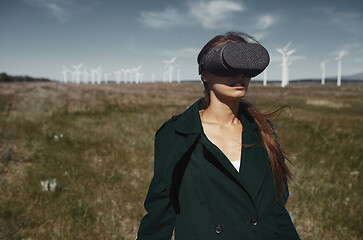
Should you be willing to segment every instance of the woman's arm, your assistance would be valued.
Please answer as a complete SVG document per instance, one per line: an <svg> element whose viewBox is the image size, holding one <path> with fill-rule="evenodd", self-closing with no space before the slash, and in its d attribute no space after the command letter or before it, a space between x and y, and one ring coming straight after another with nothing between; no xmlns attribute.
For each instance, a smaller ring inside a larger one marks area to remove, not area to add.
<svg viewBox="0 0 363 240"><path fill-rule="evenodd" d="M139 228L137 240L170 240L171 238L175 223L175 218L176 214L171 202L170 197L170 191L165 186L163 176L164 163L165 163L164 159L166 155L162 145L162 144L156 134L155 140L154 151L154 175L149 187L149 188L144 204L147 213L142 219Z"/></svg>

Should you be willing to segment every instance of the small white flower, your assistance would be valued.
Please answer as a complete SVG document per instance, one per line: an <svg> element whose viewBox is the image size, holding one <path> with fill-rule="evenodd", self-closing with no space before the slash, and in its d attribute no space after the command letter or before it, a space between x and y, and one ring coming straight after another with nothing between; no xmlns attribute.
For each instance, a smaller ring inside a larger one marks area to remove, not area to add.
<svg viewBox="0 0 363 240"><path fill-rule="evenodd" d="M50 179L52 180L47 179L49 180L41 181L42 191L49 191L53 192L59 188L59 186L56 181L56 179Z"/></svg>
<svg viewBox="0 0 363 240"><path fill-rule="evenodd" d="M48 180L44 181L41 181L42 191L48 191Z"/></svg>
<svg viewBox="0 0 363 240"><path fill-rule="evenodd" d="M56 135L54 135L54 138L57 142L59 139L60 138Z"/></svg>
<svg viewBox="0 0 363 240"><path fill-rule="evenodd" d="M57 186L56 179L52 179L49 183L49 190L53 192L56 190Z"/></svg>
<svg viewBox="0 0 363 240"><path fill-rule="evenodd" d="M345 198L345 203L346 205L349 204L350 198L348 197Z"/></svg>

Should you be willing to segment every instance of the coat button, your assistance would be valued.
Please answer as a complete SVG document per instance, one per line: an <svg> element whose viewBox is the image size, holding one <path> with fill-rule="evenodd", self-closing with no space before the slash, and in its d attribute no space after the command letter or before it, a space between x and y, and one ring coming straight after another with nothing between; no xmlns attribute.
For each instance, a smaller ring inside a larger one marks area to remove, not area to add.
<svg viewBox="0 0 363 240"><path fill-rule="evenodd" d="M216 225L215 230L216 233L218 234L222 233L223 229L221 225Z"/></svg>
<svg viewBox="0 0 363 240"><path fill-rule="evenodd" d="M250 223L254 226L256 226L258 223L258 219L254 217L253 216L250 220Z"/></svg>

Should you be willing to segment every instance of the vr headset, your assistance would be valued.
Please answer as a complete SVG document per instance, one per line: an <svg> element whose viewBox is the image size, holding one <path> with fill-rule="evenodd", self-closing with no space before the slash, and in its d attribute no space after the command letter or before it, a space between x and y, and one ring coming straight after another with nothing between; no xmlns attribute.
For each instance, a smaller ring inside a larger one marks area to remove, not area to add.
<svg viewBox="0 0 363 240"><path fill-rule="evenodd" d="M258 43L238 42L227 41L227 42L216 47L210 50L210 51L203 55L201 61L199 65L199 74L201 74L203 70L205 70L213 74L224 77L228 76L232 76L238 74L242 74L247 77L254 77L261 73L268 66L270 59L269 55L266 49Z"/></svg>

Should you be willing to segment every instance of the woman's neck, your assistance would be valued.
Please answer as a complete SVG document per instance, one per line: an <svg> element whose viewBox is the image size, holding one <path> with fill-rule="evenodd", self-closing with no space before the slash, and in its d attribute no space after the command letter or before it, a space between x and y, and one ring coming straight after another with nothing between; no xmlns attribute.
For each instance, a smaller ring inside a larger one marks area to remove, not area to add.
<svg viewBox="0 0 363 240"><path fill-rule="evenodd" d="M229 125L238 124L241 122L238 118L239 108L239 103L238 99L236 100L221 99L214 95L213 91L210 91L210 103L208 107L203 113L203 121L214 123L225 126Z"/></svg>

